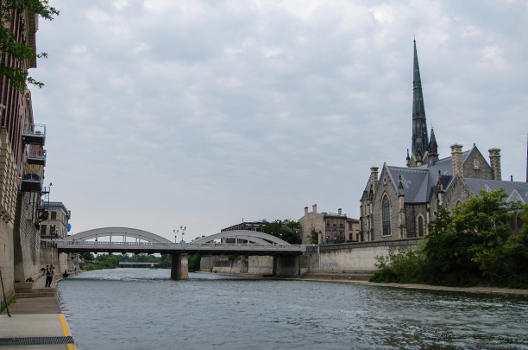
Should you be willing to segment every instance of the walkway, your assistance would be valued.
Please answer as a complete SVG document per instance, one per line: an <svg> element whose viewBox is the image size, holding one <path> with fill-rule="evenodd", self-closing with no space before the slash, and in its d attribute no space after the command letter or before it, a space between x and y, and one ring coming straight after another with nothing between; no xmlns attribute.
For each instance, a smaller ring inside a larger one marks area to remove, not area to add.
<svg viewBox="0 0 528 350"><path fill-rule="evenodd" d="M17 349L47 350L50 349L74 349L67 324L61 312L58 302L55 288L41 290L34 290L30 293L22 293L25 297L17 297L16 301L9 305L11 316L9 318L5 310L0 316L0 350ZM12 345L17 343L26 345Z"/></svg>

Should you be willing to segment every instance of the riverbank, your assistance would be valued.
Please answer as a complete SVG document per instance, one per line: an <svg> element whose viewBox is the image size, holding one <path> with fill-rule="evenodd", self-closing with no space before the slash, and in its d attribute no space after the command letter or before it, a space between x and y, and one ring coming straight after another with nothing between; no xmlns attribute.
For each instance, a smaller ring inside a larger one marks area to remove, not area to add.
<svg viewBox="0 0 528 350"><path fill-rule="evenodd" d="M360 285L364 285L376 287L385 287L396 288L431 291L452 292L457 292L475 294L500 295L527 297L528 299L528 289L521 289L501 288L481 286L467 287L456 287L420 284L385 283L371 282L364 279L354 279L355 274L323 274L319 275L311 274L307 277L287 278L293 280L319 282L342 283L346 283ZM197 273L210 274L215 274L229 276L234 276L252 278L274 279L277 277L269 276L262 276L251 274L243 274L213 273L205 271L197 271Z"/></svg>
<svg viewBox="0 0 528 350"><path fill-rule="evenodd" d="M528 289L521 289L501 288L481 286L467 287L458 287L442 286L422 284L383 283L373 282L362 280L352 280L335 278L320 278L311 276L308 278L295 278L295 280L312 281L342 283L347 283L363 285L382 287L400 288L418 290L450 292L456 292L476 294L503 295L513 296L528 297Z"/></svg>
<svg viewBox="0 0 528 350"><path fill-rule="evenodd" d="M68 325L61 311L57 295L56 284L64 278L61 276L53 280L52 288L42 288L30 289L19 292L17 292L15 301L9 304L10 318L5 309L0 315L0 349L4 350L17 349L31 349L35 350L56 349L66 349L70 350L75 349L73 339L70 334Z"/></svg>
<svg viewBox="0 0 528 350"><path fill-rule="evenodd" d="M66 349L70 350L75 349L73 343L73 339L70 334L68 326L60 309L55 288L37 289L16 297L16 301L9 305L11 316L10 318L5 310L0 316L0 348L3 350L18 349Z"/></svg>

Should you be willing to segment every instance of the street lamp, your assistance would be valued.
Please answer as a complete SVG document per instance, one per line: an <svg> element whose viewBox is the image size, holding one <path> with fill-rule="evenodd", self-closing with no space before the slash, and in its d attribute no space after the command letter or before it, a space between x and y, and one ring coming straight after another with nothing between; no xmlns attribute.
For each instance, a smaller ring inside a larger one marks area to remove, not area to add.
<svg viewBox="0 0 528 350"><path fill-rule="evenodd" d="M179 233L179 229L173 229L173 233L175 238L175 243L177 243L177 234Z"/></svg>
<svg viewBox="0 0 528 350"><path fill-rule="evenodd" d="M182 237L181 241L183 244L183 238L185 231L187 228L186 226L180 226L181 233Z"/></svg>

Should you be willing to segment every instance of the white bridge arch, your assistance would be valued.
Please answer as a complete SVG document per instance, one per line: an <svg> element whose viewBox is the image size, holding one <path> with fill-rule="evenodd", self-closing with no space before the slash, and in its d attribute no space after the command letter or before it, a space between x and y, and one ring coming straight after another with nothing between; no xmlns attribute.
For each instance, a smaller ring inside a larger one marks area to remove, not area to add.
<svg viewBox="0 0 528 350"><path fill-rule="evenodd" d="M87 241L93 239L98 239L104 237L123 237L123 241L126 241L127 238L133 238L151 243L172 243L171 241L154 233L138 229L126 227L103 227L80 232L69 237L68 236L68 240L80 242Z"/></svg>
<svg viewBox="0 0 528 350"><path fill-rule="evenodd" d="M215 234L197 239L197 240L192 241L192 244L208 244L213 243L217 240L219 240L231 238L245 240L250 244L265 245L263 246L272 245L288 246L291 245L287 242L274 236L261 232L245 230L234 230L232 231L225 231Z"/></svg>

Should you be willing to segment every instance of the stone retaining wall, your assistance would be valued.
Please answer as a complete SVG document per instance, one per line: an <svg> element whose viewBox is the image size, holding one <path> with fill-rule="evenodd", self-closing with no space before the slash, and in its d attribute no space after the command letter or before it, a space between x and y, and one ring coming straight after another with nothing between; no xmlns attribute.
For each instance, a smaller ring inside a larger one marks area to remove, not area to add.
<svg viewBox="0 0 528 350"><path fill-rule="evenodd" d="M418 243L419 239L401 239L403 240L368 242L313 246L307 246L307 252L301 256L300 263L300 271L301 275L311 273L370 273L376 270L376 256L387 256L390 252L408 248L414 246ZM242 257L231 259L225 256L206 256L201 258L200 270L222 273L246 273L258 275L269 275L273 274L273 257L269 256L248 256L244 265Z"/></svg>

